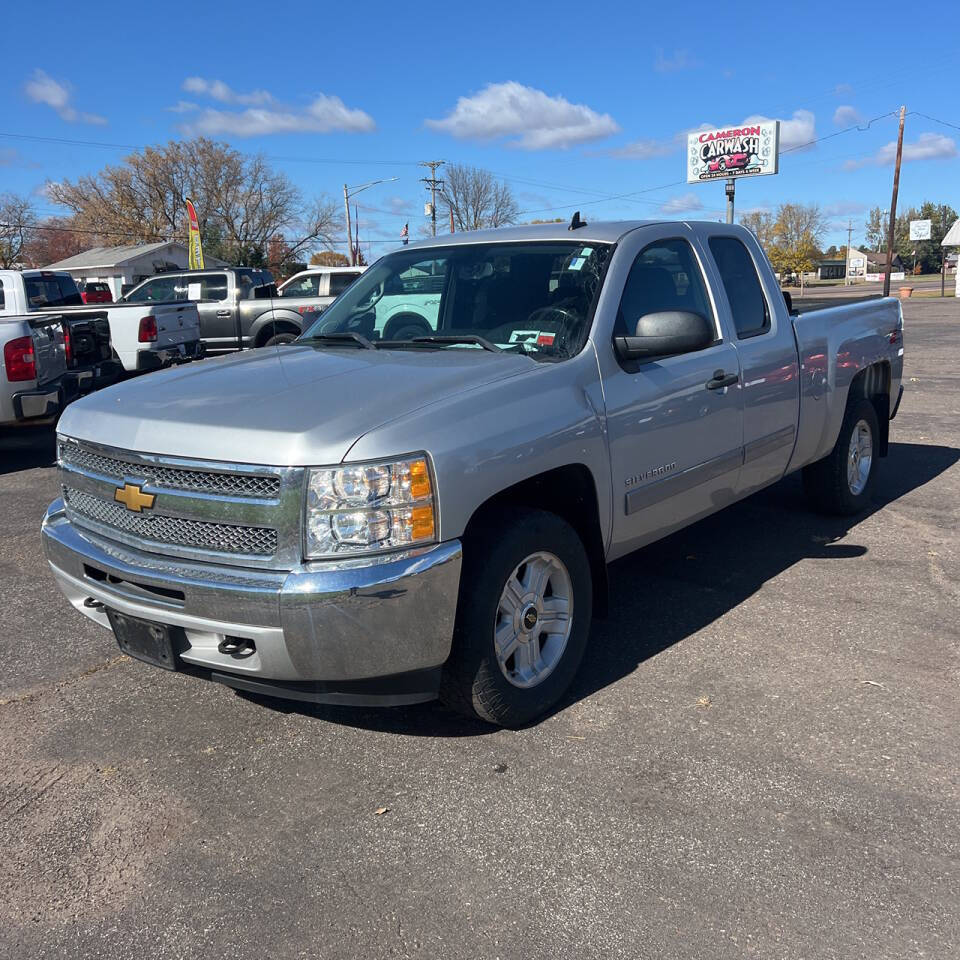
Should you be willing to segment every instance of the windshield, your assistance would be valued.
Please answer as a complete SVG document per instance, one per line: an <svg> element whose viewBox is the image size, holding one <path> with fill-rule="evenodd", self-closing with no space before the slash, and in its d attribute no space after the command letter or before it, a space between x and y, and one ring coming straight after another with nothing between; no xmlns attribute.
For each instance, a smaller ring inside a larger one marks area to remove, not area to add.
<svg viewBox="0 0 960 960"><path fill-rule="evenodd" d="M609 244L573 242L525 242L521 243L473 244L391 253L365 272L310 326L301 339L324 338L331 334L358 335L380 348L420 345L437 349L493 347L527 353L538 359L563 359L579 352L586 340L591 311L610 250Z"/></svg>

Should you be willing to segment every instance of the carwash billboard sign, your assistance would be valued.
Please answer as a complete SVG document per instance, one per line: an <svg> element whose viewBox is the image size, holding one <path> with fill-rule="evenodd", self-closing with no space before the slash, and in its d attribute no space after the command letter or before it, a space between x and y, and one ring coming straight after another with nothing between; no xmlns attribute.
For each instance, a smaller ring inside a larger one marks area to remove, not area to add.
<svg viewBox="0 0 960 960"><path fill-rule="evenodd" d="M733 127L693 132L688 135L687 166L687 182L692 183L721 179L778 174L779 143L780 121L766 121Z"/></svg>

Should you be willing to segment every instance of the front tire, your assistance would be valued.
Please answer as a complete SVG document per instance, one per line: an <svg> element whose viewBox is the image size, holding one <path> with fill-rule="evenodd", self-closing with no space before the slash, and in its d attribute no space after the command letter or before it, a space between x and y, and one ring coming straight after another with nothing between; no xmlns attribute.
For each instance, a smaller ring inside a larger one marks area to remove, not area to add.
<svg viewBox="0 0 960 960"><path fill-rule="evenodd" d="M859 399L848 404L836 444L830 454L821 460L804 468L803 479L805 492L817 508L824 512L837 515L853 515L866 509L871 503L879 442L879 423L873 403L867 399Z"/></svg>
<svg viewBox="0 0 960 960"><path fill-rule="evenodd" d="M561 698L572 683L585 651L592 618L592 577L588 555L576 531L557 515L535 509L513 509L469 538L465 548L453 649L442 673L441 699L455 711L505 727L518 727L543 714Z"/></svg>

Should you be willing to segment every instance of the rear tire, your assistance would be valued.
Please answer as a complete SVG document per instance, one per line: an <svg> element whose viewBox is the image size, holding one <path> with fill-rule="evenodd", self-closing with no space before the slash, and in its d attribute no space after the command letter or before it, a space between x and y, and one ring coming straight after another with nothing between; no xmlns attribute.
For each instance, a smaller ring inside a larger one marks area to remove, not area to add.
<svg viewBox="0 0 960 960"><path fill-rule="evenodd" d="M543 714L560 699L572 683L581 662L588 639L592 616L592 580L590 563L584 546L574 529L557 515L540 510L515 508L501 514L497 522L487 523L466 542L452 652L443 670L440 697L446 705L460 713L505 727L518 727Z"/></svg>
<svg viewBox="0 0 960 960"><path fill-rule="evenodd" d="M297 339L298 335L299 334L287 331L286 331L275 334L267 340L266 340L263 346L268 347L283 344L290 343Z"/></svg>
<svg viewBox="0 0 960 960"><path fill-rule="evenodd" d="M815 507L823 512L836 515L853 515L866 509L870 505L876 469L880 435L877 415L873 403L867 399L859 399L848 404L835 446L828 456L803 469L803 483L805 492Z"/></svg>

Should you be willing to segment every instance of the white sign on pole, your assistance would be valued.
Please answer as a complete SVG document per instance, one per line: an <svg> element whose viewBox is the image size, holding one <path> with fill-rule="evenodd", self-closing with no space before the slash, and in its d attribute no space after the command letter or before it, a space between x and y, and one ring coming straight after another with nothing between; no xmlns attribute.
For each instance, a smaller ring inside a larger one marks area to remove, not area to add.
<svg viewBox="0 0 960 960"><path fill-rule="evenodd" d="M931 219L915 220L910 221L910 225L909 240L914 241L929 240L931 237Z"/></svg>
<svg viewBox="0 0 960 960"><path fill-rule="evenodd" d="M721 179L778 174L780 121L767 121L758 123L712 130L699 131L688 134L687 165L687 182L692 183Z"/></svg>

